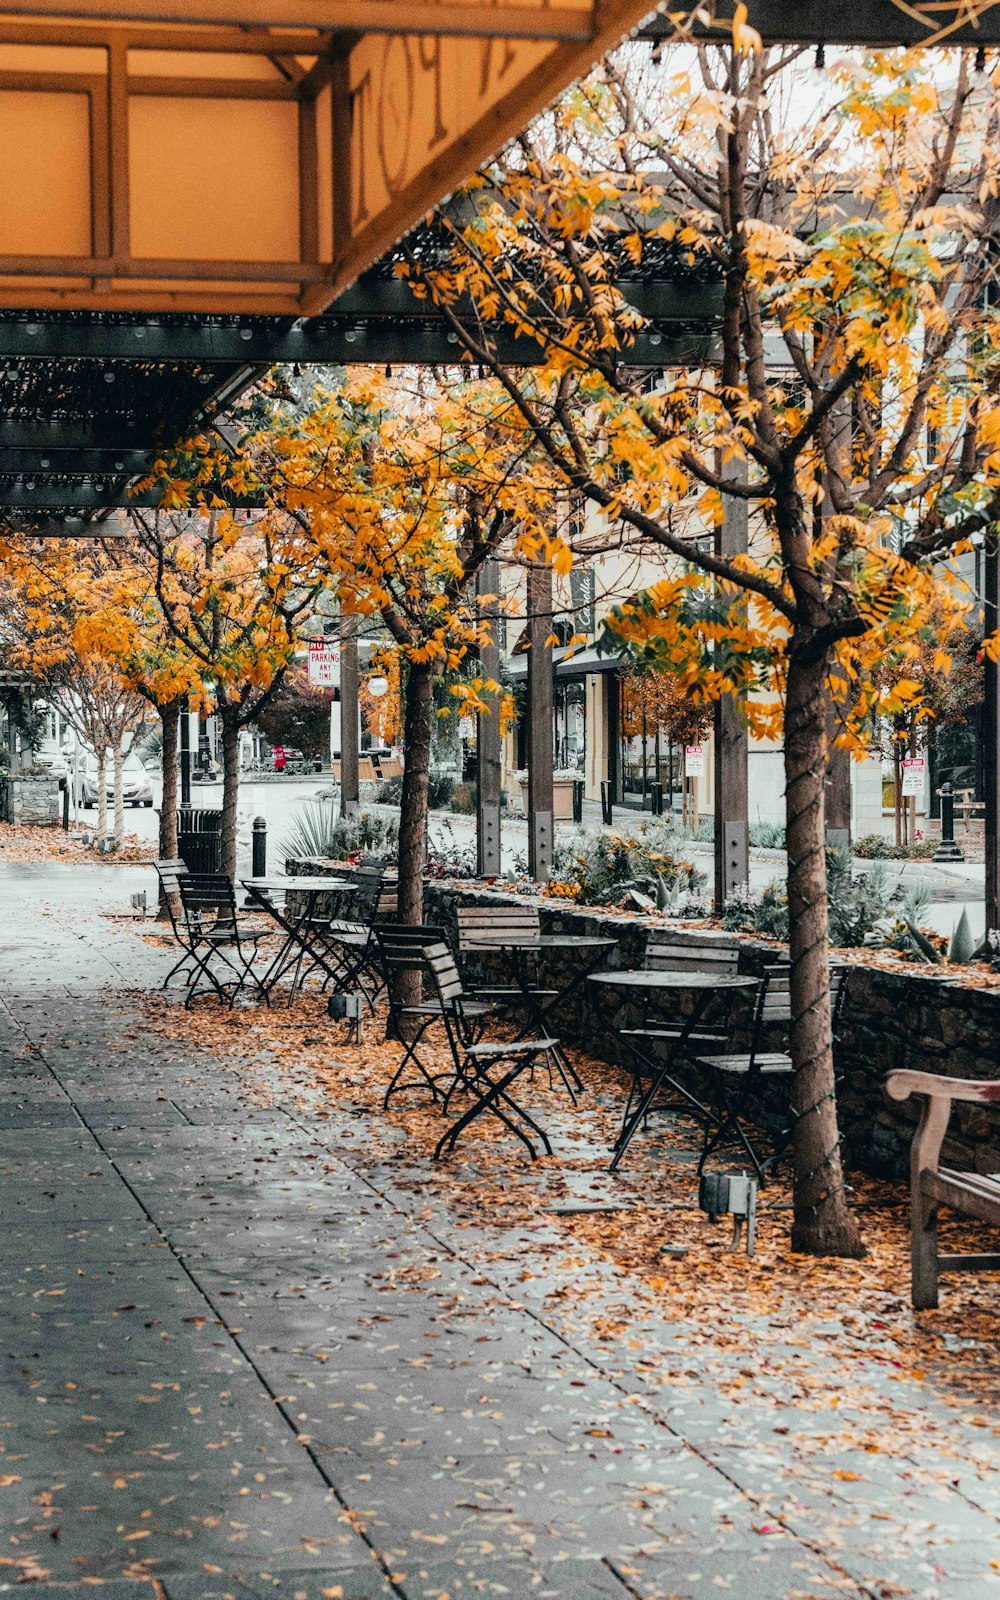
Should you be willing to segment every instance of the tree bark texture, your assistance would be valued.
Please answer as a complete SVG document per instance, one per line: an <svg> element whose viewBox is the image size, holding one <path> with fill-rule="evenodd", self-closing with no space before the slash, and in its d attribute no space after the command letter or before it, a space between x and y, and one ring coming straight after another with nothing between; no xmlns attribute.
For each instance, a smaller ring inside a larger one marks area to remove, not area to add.
<svg viewBox="0 0 1000 1600"><path fill-rule="evenodd" d="M237 824L239 785L239 716L235 707L224 707L220 715L222 732L223 774L221 869L230 880L235 884L237 865Z"/></svg>
<svg viewBox="0 0 1000 1600"><path fill-rule="evenodd" d="M106 837L107 829L106 769L107 761L107 752L103 748L96 751L97 811L97 831L100 838Z"/></svg>
<svg viewBox="0 0 1000 1600"><path fill-rule="evenodd" d="M159 820L159 850L161 860L177 859L178 744L180 708L181 701L174 699L159 707L162 731L162 796Z"/></svg>
<svg viewBox="0 0 1000 1600"><path fill-rule="evenodd" d="M795 1125L793 1249L805 1253L859 1257L865 1253L844 1192L837 1122L831 1024L826 860L825 855L824 787L827 763L826 655L808 648L811 630L792 640L788 671L785 725L785 759L789 921L790 925L791 1051L794 1068L792 1108Z"/></svg>
<svg viewBox="0 0 1000 1600"><path fill-rule="evenodd" d="M114 811L113 834L116 845L120 846L123 840L124 834L123 768L124 756L121 744L116 744L113 751L113 780L114 792L113 799Z"/></svg>
<svg viewBox="0 0 1000 1600"><path fill-rule="evenodd" d="M181 700L175 699L159 707L162 732L162 794L159 818L159 856L161 860L177 859L178 742ZM158 919L166 920L170 915L166 904L161 900L158 912Z"/></svg>
<svg viewBox="0 0 1000 1600"><path fill-rule="evenodd" d="M428 810L428 791L433 710L433 679L428 664L411 662L407 673L404 720L405 761L401 799L399 845L398 913L401 924L418 925L423 922L423 892Z"/></svg>

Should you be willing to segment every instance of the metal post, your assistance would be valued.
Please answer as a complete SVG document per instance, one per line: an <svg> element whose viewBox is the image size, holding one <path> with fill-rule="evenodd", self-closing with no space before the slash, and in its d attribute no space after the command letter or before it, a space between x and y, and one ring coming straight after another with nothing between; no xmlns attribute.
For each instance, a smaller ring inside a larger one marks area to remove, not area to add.
<svg viewBox="0 0 1000 1600"><path fill-rule="evenodd" d="M500 696L488 715L480 715L477 720L477 873L482 878L497 878L501 871L501 801L502 745L500 729ZM500 655L497 624L499 619L500 567L496 558L484 563L478 583L479 595L492 597L481 604L480 615L490 621L490 639L480 647L480 662L483 677L498 683L500 670Z"/></svg>
<svg viewBox="0 0 1000 1600"><path fill-rule="evenodd" d="M188 695L181 697L179 731L179 758L181 791L180 810L190 810L192 805L191 790L190 712Z"/></svg>
<svg viewBox="0 0 1000 1600"><path fill-rule="evenodd" d="M357 619L353 617L342 617L340 623L341 784L341 812L345 817L354 814L359 810L359 667L357 633Z"/></svg>
<svg viewBox="0 0 1000 1600"><path fill-rule="evenodd" d="M717 702L714 714L714 895L716 912L720 912L749 877L748 807L748 736L736 699L727 694ZM716 554L727 558L746 553L748 546L747 501L723 494L724 516L715 536ZM723 470L736 481L746 481L746 464L733 461ZM686 780L682 777L682 793Z"/></svg>
<svg viewBox="0 0 1000 1600"><path fill-rule="evenodd" d="M1000 929L1000 667L984 654L983 664L984 674L983 729L982 745L985 836L985 871L986 931ZM983 565L983 617L984 637L988 639L1000 625L1000 543L996 536L990 536L985 543Z"/></svg>
<svg viewBox="0 0 1000 1600"><path fill-rule="evenodd" d="M954 797L951 783L946 781L938 791L941 801L941 840L933 858L934 862L964 861L964 856L954 837Z"/></svg>
<svg viewBox="0 0 1000 1600"><path fill-rule="evenodd" d="M267 839L267 824L265 818L259 816L254 819L252 827L252 876L256 878L263 877L266 873Z"/></svg>
<svg viewBox="0 0 1000 1600"><path fill-rule="evenodd" d="M62 804L62 825L63 831L68 831L69 824L70 783L68 777L61 780Z"/></svg>
<svg viewBox="0 0 1000 1600"><path fill-rule="evenodd" d="M553 843L553 676L552 647L546 642L552 634L553 597L552 570L550 566L540 564L529 567L527 585L527 623L529 646L527 657L528 741L528 834L529 876L539 882L547 882L551 876Z"/></svg>

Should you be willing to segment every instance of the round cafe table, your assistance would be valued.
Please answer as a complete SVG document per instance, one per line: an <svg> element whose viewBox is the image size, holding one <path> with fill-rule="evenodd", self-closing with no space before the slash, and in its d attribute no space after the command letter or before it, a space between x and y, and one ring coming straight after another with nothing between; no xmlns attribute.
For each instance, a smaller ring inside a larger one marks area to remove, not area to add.
<svg viewBox="0 0 1000 1600"><path fill-rule="evenodd" d="M636 1131L647 1115L659 1091L666 1086L678 1096L682 1106L706 1125L718 1122L718 1117L671 1074L671 1070L685 1051L687 1043L717 993L757 988L758 980L750 976L726 975L695 971L624 970L590 974L587 982L620 992L625 998L631 993L650 997L660 993L694 994L694 1004L662 1060L656 1060L638 1048L631 1037L626 1047L645 1069L649 1084L631 1113L626 1112L609 1169L616 1170Z"/></svg>
<svg viewBox="0 0 1000 1600"><path fill-rule="evenodd" d="M520 991L532 1025L547 1037L549 1013L557 1006L564 1006L572 1002L592 973L592 967L581 964L565 988L556 993L544 1005L536 985L530 983L529 959L550 952L590 951L593 959L616 947L618 942L614 937L555 932L531 935L505 937L497 932L477 943L474 935L470 935L464 945L465 952L497 952L509 956L512 973ZM584 1086L560 1042L555 1041L551 1053L566 1089L575 1103L574 1089L581 1092ZM517 1037L522 1040L529 1030L527 1025Z"/></svg>
<svg viewBox="0 0 1000 1600"><path fill-rule="evenodd" d="M317 902L321 894L350 888L349 880L334 877L281 875L277 874L240 880L252 904L266 913L285 934L283 944L261 980L261 988L269 1005L271 991L290 966L295 968L288 1002L291 1006L304 963L308 960L309 968L318 967L336 984L340 969L332 964L324 942L318 937L322 926L315 914ZM292 891L302 894L303 902L297 914L289 912L283 896Z"/></svg>

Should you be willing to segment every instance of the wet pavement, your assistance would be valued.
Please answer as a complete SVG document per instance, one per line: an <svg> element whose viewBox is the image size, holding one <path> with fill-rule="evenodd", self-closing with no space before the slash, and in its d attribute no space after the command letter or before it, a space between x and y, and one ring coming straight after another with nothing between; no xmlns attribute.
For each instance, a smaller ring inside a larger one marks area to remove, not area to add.
<svg viewBox="0 0 1000 1600"><path fill-rule="evenodd" d="M1000 1502L992 1426L974 1436L979 1453L948 1464L940 1449L957 1417L931 1414L925 1452L809 1446L810 1434L834 1439L838 1418L740 1406L714 1387L711 1364L680 1323L644 1321L640 1337L611 1346L550 1307L605 1274L611 1298L628 1301L629 1285L597 1259L535 1260L540 1237L456 1218L415 1162L366 1159L363 1133L350 1156L335 1146L356 1131L286 1096L261 1097L211 1056L147 1030L132 991L157 985L172 959L102 912L120 909L149 874L119 867L0 867L0 1251L4 1289L0 1379L0 1590L29 1583L81 1597L97 1585L108 1600L248 1600L275 1595L311 1600L464 1600L468 1595L632 1600L817 1600L914 1595L930 1600L975 1600L1000 1586ZM644 1376L644 1365L665 1349L686 1378L679 1392Z"/></svg>

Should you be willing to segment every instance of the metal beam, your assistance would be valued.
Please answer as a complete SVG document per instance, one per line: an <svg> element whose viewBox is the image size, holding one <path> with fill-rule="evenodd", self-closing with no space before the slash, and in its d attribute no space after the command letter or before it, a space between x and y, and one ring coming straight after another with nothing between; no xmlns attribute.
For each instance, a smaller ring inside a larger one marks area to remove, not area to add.
<svg viewBox="0 0 1000 1600"><path fill-rule="evenodd" d="M0 445L7 450L37 450L43 452L72 452L91 449L110 452L116 460L127 460L128 451L154 452L164 448L164 444L149 436L153 429L124 428L116 419L82 418L71 421L45 421L34 419L0 417ZM176 419L175 427L190 429L191 421L189 415ZM65 469L65 464L56 462L55 467Z"/></svg>
<svg viewBox="0 0 1000 1600"><path fill-rule="evenodd" d="M81 448L71 450L33 447L19 448L0 443L0 475L31 476L50 473L90 476L97 475L98 480L124 476L133 477L148 471L151 450L130 449L126 450L99 447ZM6 429L0 428L0 440L6 436Z"/></svg>
<svg viewBox="0 0 1000 1600"><path fill-rule="evenodd" d="M785 43L878 46L908 46L934 40L956 20L964 24L938 40L943 44L1000 47L1000 9L985 10L971 21L965 8L920 4L900 8L890 0L747 0L749 23L761 33L765 43ZM695 30L701 37L716 38L721 44L732 38L730 28L736 0L716 0L716 27L699 27ZM676 37L676 30L667 13L651 17L640 29L641 38L666 40Z"/></svg>
<svg viewBox="0 0 1000 1600"><path fill-rule="evenodd" d="M20 527L4 526L3 532L41 539L65 539L88 538L121 541L134 537L132 531L125 526L75 517L47 517L33 520L32 526Z"/></svg>
<svg viewBox="0 0 1000 1600"><path fill-rule="evenodd" d="M198 325L49 322L0 320L0 360L71 359L142 362L290 364L414 363L457 364L461 358L457 342L425 303L417 315L411 302L410 314L360 311L298 327L249 322L228 327L208 322ZM711 352L715 313L706 299L703 313L689 318L657 317L656 327L638 334L633 348L620 353L625 366L669 365L676 354L688 347ZM512 331L500 326L490 330L491 341L506 365L536 365L542 357L536 340L515 337Z"/></svg>
<svg viewBox="0 0 1000 1600"><path fill-rule="evenodd" d="M7 9L13 15L73 19L113 19L136 23L184 23L285 28L315 28L338 34L374 33L385 34L585 42L594 37L594 13L589 7L530 5L451 4L434 0L39 0L13 0Z"/></svg>
<svg viewBox="0 0 1000 1600"><path fill-rule="evenodd" d="M47 483L43 480L35 481L30 489L25 479L0 484L0 509L21 514L25 513L70 510L138 509L157 509L162 507L162 493L150 489L129 496L126 484L103 486L83 481L63 483ZM226 506L232 509L266 509L267 502L259 495L225 495Z"/></svg>

